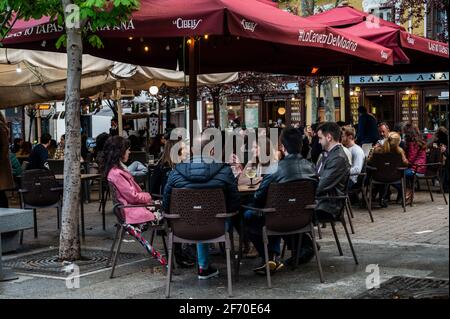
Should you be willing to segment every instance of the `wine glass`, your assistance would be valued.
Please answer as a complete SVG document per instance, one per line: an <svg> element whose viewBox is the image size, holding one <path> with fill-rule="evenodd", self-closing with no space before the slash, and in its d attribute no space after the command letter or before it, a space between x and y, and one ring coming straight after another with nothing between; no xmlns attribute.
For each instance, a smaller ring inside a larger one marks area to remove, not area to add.
<svg viewBox="0 0 450 319"><path fill-rule="evenodd" d="M254 185L253 184L253 178L255 178L257 173L256 166L254 165L248 165L245 169L245 175L250 179L250 183L249 187L252 188L256 186Z"/></svg>

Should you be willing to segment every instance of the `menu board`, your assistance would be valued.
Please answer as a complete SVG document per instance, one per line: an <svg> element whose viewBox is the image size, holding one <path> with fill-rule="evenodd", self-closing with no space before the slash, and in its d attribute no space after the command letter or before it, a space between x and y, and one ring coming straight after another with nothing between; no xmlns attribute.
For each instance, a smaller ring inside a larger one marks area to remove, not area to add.
<svg viewBox="0 0 450 319"><path fill-rule="evenodd" d="M359 100L359 96L350 96L350 103L352 119L353 120L353 124L357 124L358 123L359 113L358 115Z"/></svg>
<svg viewBox="0 0 450 319"><path fill-rule="evenodd" d="M401 118L402 122L408 122L416 126L419 126L419 113L418 94L416 93L414 94L402 94L401 97Z"/></svg>
<svg viewBox="0 0 450 319"><path fill-rule="evenodd" d="M296 124L301 122L301 113L300 104L300 100L293 100L290 102L291 108L291 124Z"/></svg>

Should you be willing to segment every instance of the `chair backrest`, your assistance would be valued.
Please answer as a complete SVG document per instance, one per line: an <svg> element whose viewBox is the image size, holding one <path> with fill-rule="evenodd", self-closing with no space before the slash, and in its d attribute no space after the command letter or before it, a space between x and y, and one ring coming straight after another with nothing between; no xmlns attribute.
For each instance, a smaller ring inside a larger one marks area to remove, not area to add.
<svg viewBox="0 0 450 319"><path fill-rule="evenodd" d="M370 165L377 169L371 173L371 176L374 181L385 183L391 183L395 182L400 181L402 177L402 173L397 169L402 167L402 158L401 154L393 153L374 153L372 157Z"/></svg>
<svg viewBox="0 0 450 319"><path fill-rule="evenodd" d="M269 186L266 204L266 208L274 208L276 212L266 214L265 223L268 230L280 232L288 232L300 229L308 225L312 220L314 210L305 208L308 205L314 204L315 198L316 182L308 180L300 180L298 181L283 183L273 183Z"/></svg>
<svg viewBox="0 0 450 319"><path fill-rule="evenodd" d="M133 163L131 162L138 161L142 163L142 164L146 166L148 163L148 157L147 152L143 151L131 151L129 155L129 158L128 163Z"/></svg>
<svg viewBox="0 0 450 319"><path fill-rule="evenodd" d="M117 206L123 204L118 200L117 195L117 190L114 184L110 182L108 182L111 197L114 207L113 211L116 217L118 222L121 224L125 223L125 215L122 207Z"/></svg>
<svg viewBox="0 0 450 319"><path fill-rule="evenodd" d="M55 175L51 171L44 169L35 169L31 170L27 170L23 172L21 180L21 188L27 191L23 195L23 204L38 207L43 207L50 206L59 202L60 200L60 192L54 191L50 189L59 187L59 182L55 179Z"/></svg>
<svg viewBox="0 0 450 319"><path fill-rule="evenodd" d="M439 148L430 148L430 149L427 153L427 164L437 164L435 165L431 165L426 168L425 176L430 177L435 177L439 176L442 168L443 161L443 157Z"/></svg>
<svg viewBox="0 0 450 319"><path fill-rule="evenodd" d="M180 219L170 219L169 223L175 236L188 240L207 240L217 238L225 234L225 218L217 218L215 214L226 213L226 200L223 190L219 188L209 189L182 189L178 188L172 190L170 201L170 214L175 214L180 215Z"/></svg>
<svg viewBox="0 0 450 319"><path fill-rule="evenodd" d="M50 170L56 175L59 175L64 174L64 160L57 160L49 159L48 162Z"/></svg>

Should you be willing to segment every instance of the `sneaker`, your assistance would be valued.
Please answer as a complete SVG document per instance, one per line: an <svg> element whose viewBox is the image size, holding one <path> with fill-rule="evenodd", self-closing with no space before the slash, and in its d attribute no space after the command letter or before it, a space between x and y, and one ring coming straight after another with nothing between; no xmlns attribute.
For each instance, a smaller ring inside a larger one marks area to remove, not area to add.
<svg viewBox="0 0 450 319"><path fill-rule="evenodd" d="M219 270L214 268L210 266L206 269L203 269L199 268L198 273L198 279L203 280L205 280L219 275Z"/></svg>
<svg viewBox="0 0 450 319"><path fill-rule="evenodd" d="M275 258L273 259L275 260L269 260L268 265L269 263L269 269L271 274L275 273L276 272L284 267L284 265L279 258L279 257ZM258 274L265 275L266 273L266 264L263 262L261 265L253 269L254 272Z"/></svg>

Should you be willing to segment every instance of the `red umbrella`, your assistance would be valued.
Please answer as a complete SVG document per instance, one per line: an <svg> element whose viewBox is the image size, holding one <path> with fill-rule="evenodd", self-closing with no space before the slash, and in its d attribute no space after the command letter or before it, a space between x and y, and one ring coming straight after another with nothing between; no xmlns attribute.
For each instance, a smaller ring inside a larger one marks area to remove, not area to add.
<svg viewBox="0 0 450 319"><path fill-rule="evenodd" d="M448 69L448 59L449 55L448 44L436 41L410 34L401 26L361 11L357 10L350 6L342 6L327 11L307 18L309 21L321 23L340 29L357 36L392 49L394 52L394 59L395 67L367 68L368 72L373 71L377 73L390 72L409 72L432 71L442 71Z"/></svg>
<svg viewBox="0 0 450 319"><path fill-rule="evenodd" d="M343 74L350 64L355 70L373 65L393 65L393 50L347 33L294 15L256 0L142 0L140 10L132 14L132 20L123 23L118 27L96 30L101 37L104 45L104 49L94 49L89 44L84 46L85 53L113 60L140 65L174 69L178 66L189 72L190 84L190 124L196 119L196 74L205 73L243 71L254 71L290 74L311 74L311 70L319 68L321 74ZM28 49L50 50L55 51L55 43L64 29L54 21L47 20L34 23L19 21L13 27L9 36L3 42L4 46ZM186 37L190 37L189 50L185 50Z"/></svg>
<svg viewBox="0 0 450 319"><path fill-rule="evenodd" d="M250 0L142 0L140 11L134 12L133 19L116 28L106 28L98 32L106 48L98 50L85 44L85 52L110 59L137 64L175 69L178 65L182 67L183 54L182 37L200 36L209 35L208 40L202 39L198 42L200 58L198 68L198 73L206 73L232 71L256 71L301 74L309 74L313 66L319 67L322 73L342 73L342 66L351 64L356 67L374 64L393 64L392 50L345 32L304 19L258 1ZM35 23L18 21L7 38L3 42L4 46L55 51L54 43L62 33L62 27L46 19Z"/></svg>

